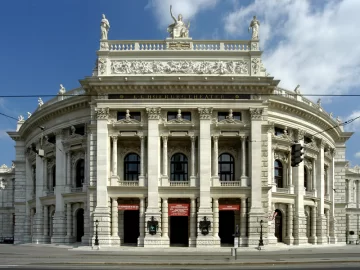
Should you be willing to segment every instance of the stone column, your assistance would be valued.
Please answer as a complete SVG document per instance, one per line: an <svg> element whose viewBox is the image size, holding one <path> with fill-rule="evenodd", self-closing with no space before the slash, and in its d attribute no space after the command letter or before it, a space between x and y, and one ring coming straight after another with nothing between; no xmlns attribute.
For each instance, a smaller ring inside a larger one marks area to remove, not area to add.
<svg viewBox="0 0 360 270"><path fill-rule="evenodd" d="M71 176L71 151L68 151L66 154L66 164L67 162L66 167L67 172L66 179L66 185L70 187L70 189L72 185Z"/></svg>
<svg viewBox="0 0 360 270"><path fill-rule="evenodd" d="M109 151L110 145L110 139L108 133L108 126L109 108L95 108L96 116L97 120L96 125L97 123L97 135L96 137L97 141L96 158L97 162L96 167L96 206L94 212L93 220L93 224L89 226L93 228L93 238L91 243L94 243L95 237L95 221L98 220L99 221L98 230L98 237L100 246L110 246L110 215L108 203L108 193L107 189L109 176L109 159L110 155Z"/></svg>
<svg viewBox="0 0 360 270"><path fill-rule="evenodd" d="M35 196L36 204L36 212L34 218L33 234L32 241L34 243L39 244L43 243L44 239L43 234L43 226L44 222L43 217L43 209L42 204L40 198L45 194L43 194L44 172L44 168L43 159L37 155L36 156L36 198Z"/></svg>
<svg viewBox="0 0 360 270"><path fill-rule="evenodd" d="M325 213L326 223L325 223L326 225L325 236L327 240L327 243L330 243L330 211L329 209L325 209Z"/></svg>
<svg viewBox="0 0 360 270"><path fill-rule="evenodd" d="M214 222L213 227L214 225L213 234L214 238L219 238L219 203L218 198L213 198L213 208Z"/></svg>
<svg viewBox="0 0 360 270"><path fill-rule="evenodd" d="M116 136L111 136L112 140L112 176L117 177L118 177L117 170L117 145L118 137ZM128 179L123 179L126 180Z"/></svg>
<svg viewBox="0 0 360 270"><path fill-rule="evenodd" d="M142 134L139 136L140 140L140 146L141 144L140 152L141 150L140 156L141 154L140 161L140 171L139 182L139 186L145 186L145 173L144 169L145 151L145 140L143 134Z"/></svg>
<svg viewBox="0 0 360 270"><path fill-rule="evenodd" d="M312 179L311 184L312 190L314 193L314 197L317 197L317 188L316 171L316 163L314 158L312 161Z"/></svg>
<svg viewBox="0 0 360 270"><path fill-rule="evenodd" d="M251 154L250 164L251 172L251 192L249 218L249 228L252 228L249 232L249 246L257 246L259 242L260 234L260 221L264 219L264 210L262 204L262 185L261 181L262 175L262 162L260 162L262 159L262 120L263 108L250 108L251 124L251 148L250 146ZM264 230L267 230L267 223Z"/></svg>
<svg viewBox="0 0 360 270"><path fill-rule="evenodd" d="M248 245L248 241L246 229L247 225L247 211L246 198L241 198L240 213L240 238L239 245L243 247Z"/></svg>
<svg viewBox="0 0 360 270"><path fill-rule="evenodd" d="M47 243L49 242L49 236L48 238L49 232L49 226L47 225L49 225L48 221L49 223L49 219L48 206L46 205L43 206L44 223L44 242Z"/></svg>
<svg viewBox="0 0 360 270"><path fill-rule="evenodd" d="M213 170L213 177L218 177L218 136L213 136L213 166L212 164Z"/></svg>
<svg viewBox="0 0 360 270"><path fill-rule="evenodd" d="M242 188L247 186L248 177L246 175L246 140L246 136L241 136L241 178L240 180Z"/></svg>
<svg viewBox="0 0 360 270"><path fill-rule="evenodd" d="M211 126L212 108L198 108L200 122L199 147L199 165L200 187L200 203L197 218L197 224L205 218L211 222L212 225L213 221L213 217L210 192L211 170ZM220 241L217 241L213 236L212 228L210 228L209 234L205 235L202 234L198 226L198 230L196 242L196 247L207 246L220 246ZM216 171L214 171L215 177L217 176L217 164L215 165ZM217 155L215 152L215 156L217 160ZM215 144L213 148L217 148Z"/></svg>
<svg viewBox="0 0 360 270"><path fill-rule="evenodd" d="M32 168L31 163L29 160L29 154L28 154L25 160L25 164L26 188L26 195L25 193L26 200L25 219L24 234L23 243L30 243L32 242L31 235L31 222L32 220L30 203L29 202L33 197L33 191L32 189L33 185L32 180L33 182L32 175ZM15 221L15 225L16 227L16 223ZM16 215L15 218L16 220ZM15 231L16 233L16 228Z"/></svg>
<svg viewBox="0 0 360 270"><path fill-rule="evenodd" d="M166 136L162 136L163 144L163 155L162 153L163 159L163 167L162 169L163 173L163 177L168 178L168 152L167 147L168 137Z"/></svg>
<svg viewBox="0 0 360 270"><path fill-rule="evenodd" d="M168 200L167 198L163 198L162 201L162 237L164 241L169 242L168 226Z"/></svg>
<svg viewBox="0 0 360 270"><path fill-rule="evenodd" d="M148 172L148 201L146 213L145 223L153 217L157 221L161 224L161 216L159 206L159 199L158 184L160 176L160 142L159 127L159 123L161 108L146 108L148 115L148 142L147 147L148 155L147 153L148 159L147 158L148 166L147 165ZM147 247L151 246L156 247L162 246L162 241L161 234L159 232L155 235L151 235L146 233L144 241L144 246Z"/></svg>
<svg viewBox="0 0 360 270"><path fill-rule="evenodd" d="M311 228L310 243L315 244L317 243L316 230L316 221L317 217L316 208L317 207L313 206L311 208L311 219L310 217L311 223Z"/></svg>
<svg viewBox="0 0 360 270"><path fill-rule="evenodd" d="M191 187L195 187L196 185L196 180L195 163L195 143L196 137L194 136L190 136L191 142L191 168L190 185Z"/></svg>
<svg viewBox="0 0 360 270"><path fill-rule="evenodd" d="M276 209L275 203L271 203L271 211L269 213L271 216L271 220L268 222L269 226L269 230L268 236L269 244L277 244L278 241L276 236L275 235L275 219L276 218L272 219L274 213ZM286 237L285 238L286 240Z"/></svg>
<svg viewBox="0 0 360 270"><path fill-rule="evenodd" d="M53 224L54 230L51 239L51 243L55 243L57 244L64 243L66 234L65 230L66 230L65 220L64 205L64 199L62 193L64 192L65 182L65 172L64 168L66 167L66 160L65 151L63 145L64 136L65 134L63 130L58 130L56 133L56 186L54 190L54 193L56 197L55 212L53 220Z"/></svg>
<svg viewBox="0 0 360 270"><path fill-rule="evenodd" d="M137 242L137 246L142 247L144 246L145 228L145 202L144 204L145 199L144 198L140 198L139 215L139 226L140 234Z"/></svg>
<svg viewBox="0 0 360 270"><path fill-rule="evenodd" d="M327 240L324 233L325 228L326 224L326 219L324 215L324 160L324 151L325 143L324 141L320 141L319 146L319 152L316 163L317 181L317 194L319 199L317 207L318 212L316 226L317 224L317 243L319 244L323 244L327 243Z"/></svg>
<svg viewBox="0 0 360 270"><path fill-rule="evenodd" d="M294 190L293 177L292 173L293 171L291 165L291 148L290 146L290 150L288 154L288 158L289 162L287 163L288 171L288 185L290 186L288 186L290 194L294 194Z"/></svg>
<svg viewBox="0 0 360 270"><path fill-rule="evenodd" d="M118 204L116 196L115 198L112 198L112 203L111 214L112 224L111 222L112 228L111 246L119 246L120 244L120 240L118 232L118 210Z"/></svg>
<svg viewBox="0 0 360 270"><path fill-rule="evenodd" d="M196 200L192 198L190 204L190 232L189 247L196 247Z"/></svg>
<svg viewBox="0 0 360 270"><path fill-rule="evenodd" d="M286 240L287 244L291 245L294 244L293 229L293 206L292 204L288 204L287 207L287 227Z"/></svg>
<svg viewBox="0 0 360 270"><path fill-rule="evenodd" d="M67 203L66 206L66 219L67 221L66 226L67 224L66 233L66 242L68 243L72 243L74 241L73 236L72 227L73 223L72 214L72 205L71 203Z"/></svg>
<svg viewBox="0 0 360 270"><path fill-rule="evenodd" d="M335 244L337 241L335 229L336 220L335 217L335 196L334 192L335 184L335 156L336 152L335 149L331 149L331 160L329 168L329 173L328 177L329 181L329 189L328 187L330 198L331 204L330 206L328 220L329 240L330 245L331 244Z"/></svg>

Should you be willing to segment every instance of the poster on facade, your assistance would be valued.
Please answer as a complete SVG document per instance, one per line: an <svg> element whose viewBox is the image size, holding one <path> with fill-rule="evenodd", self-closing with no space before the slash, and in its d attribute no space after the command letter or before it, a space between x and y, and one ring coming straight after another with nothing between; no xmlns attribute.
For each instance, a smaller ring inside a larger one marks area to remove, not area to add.
<svg viewBox="0 0 360 270"><path fill-rule="evenodd" d="M118 210L122 211L127 210L139 210L139 205L135 204L119 204L118 206Z"/></svg>
<svg viewBox="0 0 360 270"><path fill-rule="evenodd" d="M240 210L240 205L235 205L226 204L222 205L219 205L219 210L231 210L235 211L233 210L237 211Z"/></svg>
<svg viewBox="0 0 360 270"><path fill-rule="evenodd" d="M189 204L184 203L180 204L174 203L172 203L168 205L168 215L171 216L189 216Z"/></svg>

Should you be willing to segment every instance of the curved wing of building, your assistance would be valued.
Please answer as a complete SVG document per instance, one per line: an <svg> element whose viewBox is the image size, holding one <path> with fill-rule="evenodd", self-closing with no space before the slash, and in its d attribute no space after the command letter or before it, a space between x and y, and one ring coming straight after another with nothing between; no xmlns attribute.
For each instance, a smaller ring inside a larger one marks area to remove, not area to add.
<svg viewBox="0 0 360 270"><path fill-rule="evenodd" d="M14 237L15 243L66 243L81 242L86 245L100 244L117 246L132 243L138 246L166 247L176 245L195 247L236 245L244 246L273 245L281 242L289 245L341 243L350 240L350 231L359 232L359 188L360 170L348 168L345 158L345 143L353 134L344 131L339 122L323 109L320 102L315 103L302 96L299 87L292 91L278 87L279 82L267 73L262 61L258 37L258 22L255 17L251 25L253 31L252 40L194 40L189 37L189 25L183 24L181 16L170 27L172 37L165 40L153 41L107 40L110 23L103 16L100 46L92 75L80 80L81 88L67 91L62 84L55 98L44 103L40 96L38 108L26 118L19 118L17 130L8 133L16 143L16 159L12 171L0 172L0 177L14 180L1 182L2 186L11 185L11 191L0 190L2 198L2 223L1 237ZM304 150L295 161L291 146L297 142Z"/></svg>

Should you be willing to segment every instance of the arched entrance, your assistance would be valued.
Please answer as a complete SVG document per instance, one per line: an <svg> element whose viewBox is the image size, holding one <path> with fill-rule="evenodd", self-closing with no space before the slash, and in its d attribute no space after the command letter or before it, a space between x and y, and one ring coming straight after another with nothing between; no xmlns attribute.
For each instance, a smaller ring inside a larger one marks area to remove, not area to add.
<svg viewBox="0 0 360 270"><path fill-rule="evenodd" d="M282 231L283 231L282 224L282 215L281 211L277 209L278 210L275 210L276 215L275 218L275 237L277 238L278 242L283 242Z"/></svg>
<svg viewBox="0 0 360 270"><path fill-rule="evenodd" d="M84 209L81 208L77 210L76 215L76 242L81 242L81 239L84 234Z"/></svg>

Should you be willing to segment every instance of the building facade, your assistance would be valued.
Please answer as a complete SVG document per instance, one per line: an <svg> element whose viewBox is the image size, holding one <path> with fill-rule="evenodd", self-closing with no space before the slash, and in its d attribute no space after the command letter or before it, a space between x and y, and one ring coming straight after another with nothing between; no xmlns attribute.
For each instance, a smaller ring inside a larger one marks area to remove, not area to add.
<svg viewBox="0 0 360 270"><path fill-rule="evenodd" d="M12 205L13 221L7 216L6 222L13 222L13 235L16 243L67 243L80 242L86 245L94 244L96 222L100 244L117 246L128 244L149 247L180 245L194 247L233 245L235 232L240 246L258 246L261 233L265 245L284 243L289 245L346 243L350 231L359 232L359 186L360 172L349 168L345 159L345 143L353 133L343 131L339 121L323 110L320 99L316 104L302 96L298 87L293 92L278 87L279 82L268 74L262 62L256 18L250 23L253 31L251 40L239 41L194 41L189 36L189 30L180 17L167 29L172 37L162 41L126 41L108 40L108 22L104 15L101 25L102 35L96 65L91 76L80 80L81 88L67 91L62 84L57 96L44 104L40 97L37 109L25 119L20 115L16 132L7 132L15 142L16 157L12 171L14 196L6 197ZM297 167L291 167L291 145L296 141L302 143L305 149L304 161Z"/></svg>

